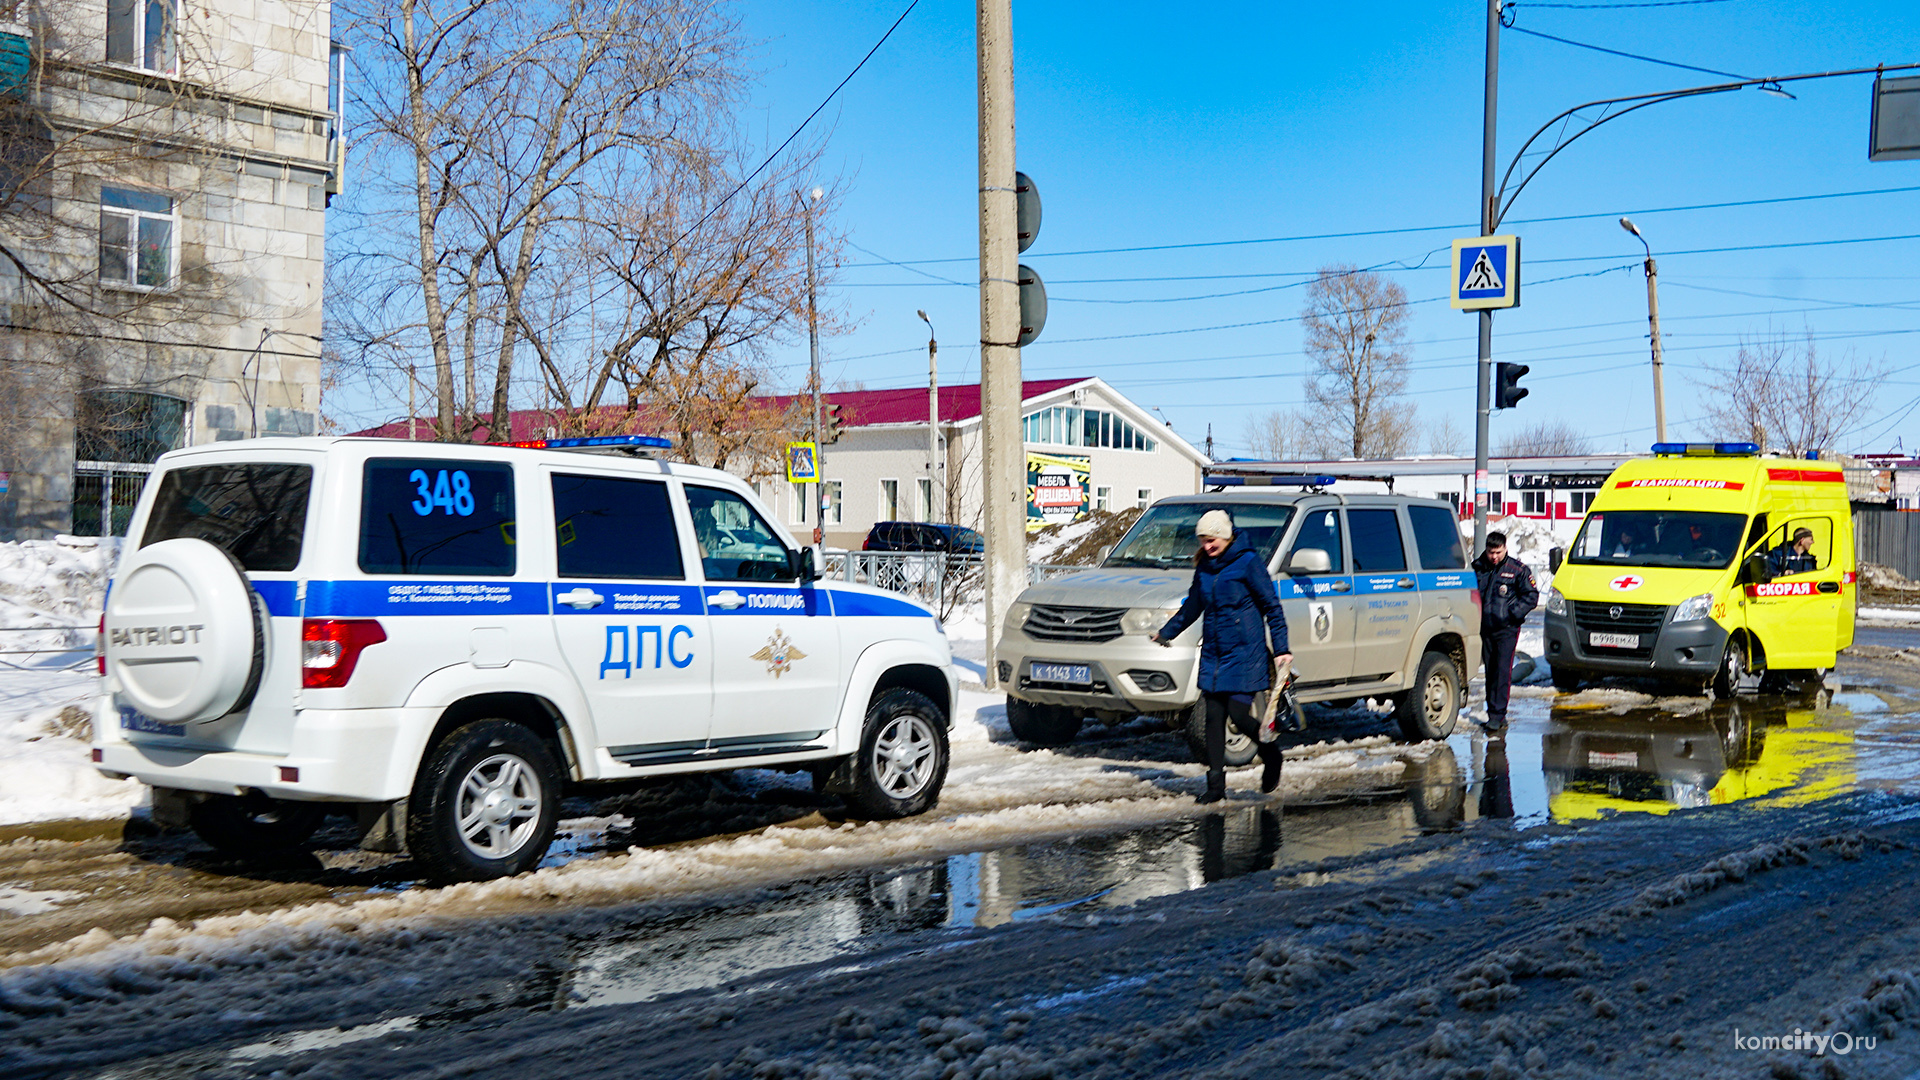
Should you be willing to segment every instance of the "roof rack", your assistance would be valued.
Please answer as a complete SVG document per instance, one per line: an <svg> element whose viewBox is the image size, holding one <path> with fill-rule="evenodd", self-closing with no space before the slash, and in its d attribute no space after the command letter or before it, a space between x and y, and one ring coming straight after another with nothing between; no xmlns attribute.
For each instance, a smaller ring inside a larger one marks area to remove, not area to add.
<svg viewBox="0 0 1920 1080"><path fill-rule="evenodd" d="M620 454L634 456L651 457L661 451L672 449L671 441L663 437L644 435L617 435L607 436L523 440L494 442L488 445L515 448L577 451Z"/></svg>

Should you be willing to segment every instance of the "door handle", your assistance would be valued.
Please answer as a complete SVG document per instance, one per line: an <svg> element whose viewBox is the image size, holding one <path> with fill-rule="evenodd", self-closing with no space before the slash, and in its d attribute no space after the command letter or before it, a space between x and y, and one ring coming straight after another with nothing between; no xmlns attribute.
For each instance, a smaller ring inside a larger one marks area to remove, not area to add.
<svg viewBox="0 0 1920 1080"><path fill-rule="evenodd" d="M1340 580L1331 583L1327 586L1329 591L1339 593L1343 593L1350 592L1352 587L1350 582L1344 580Z"/></svg>
<svg viewBox="0 0 1920 1080"><path fill-rule="evenodd" d="M578 610L584 610L596 607L603 603L605 598L601 595L585 587L576 587L568 592L556 595L556 602L570 606Z"/></svg>
<svg viewBox="0 0 1920 1080"><path fill-rule="evenodd" d="M1416 583L1415 579L1411 577L1404 577L1396 581L1396 588L1405 589L1410 589L1415 587Z"/></svg>
<svg viewBox="0 0 1920 1080"><path fill-rule="evenodd" d="M1840 583L1832 581L1820 581L1816 587L1818 592L1828 594L1840 592Z"/></svg>
<svg viewBox="0 0 1920 1080"><path fill-rule="evenodd" d="M730 610L740 607L746 603L746 597L732 589L728 589L709 597L709 603L713 606Z"/></svg>

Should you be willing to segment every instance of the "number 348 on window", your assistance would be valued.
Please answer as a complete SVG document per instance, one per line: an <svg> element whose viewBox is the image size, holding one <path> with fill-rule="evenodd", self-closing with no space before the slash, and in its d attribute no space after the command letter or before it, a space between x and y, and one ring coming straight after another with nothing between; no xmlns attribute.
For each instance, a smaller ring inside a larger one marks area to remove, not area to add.
<svg viewBox="0 0 1920 1080"><path fill-rule="evenodd" d="M473 514L475 505L468 473L463 470L437 470L431 479L425 470L415 469L409 475L408 481L417 485L417 498L409 504L416 514L423 517L429 516L439 509L443 509L448 515L469 516Z"/></svg>

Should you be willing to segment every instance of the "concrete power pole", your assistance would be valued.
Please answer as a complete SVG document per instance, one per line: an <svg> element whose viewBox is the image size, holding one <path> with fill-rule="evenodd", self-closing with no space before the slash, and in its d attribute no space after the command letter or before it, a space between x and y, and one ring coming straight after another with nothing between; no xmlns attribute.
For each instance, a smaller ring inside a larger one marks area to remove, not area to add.
<svg viewBox="0 0 1920 1080"><path fill-rule="evenodd" d="M929 505L926 509L928 521L938 523L944 521L945 487L940 449L937 361L937 341L929 318L923 309L916 313L929 327L928 355L929 359L929 434L928 438L929 458Z"/></svg>
<svg viewBox="0 0 1920 1080"><path fill-rule="evenodd" d="M817 186L808 193L809 204L803 203L806 213L805 225L807 290L807 313L810 359L811 439L814 444L816 480L813 485L814 517L813 544L823 544L826 495L823 470L824 444L822 437L822 422L821 373L816 302L814 250L814 212L825 191Z"/></svg>
<svg viewBox="0 0 1920 1080"><path fill-rule="evenodd" d="M1489 426L1492 373L1492 310L1483 309L1478 312L1478 356L1475 477L1474 482L1474 555L1484 550L1487 527L1489 485ZM1496 153L1496 122L1499 36L1502 0L1487 0L1483 129L1483 175L1479 214L1482 236L1492 235L1499 223L1495 189Z"/></svg>
<svg viewBox="0 0 1920 1080"><path fill-rule="evenodd" d="M1021 324L1018 278L1017 203L1015 184L1015 125L1012 57L1011 0L977 0L980 257L981 353L984 531L987 565L986 584L987 686L999 686L996 653L1006 610L1027 585L1025 460L1021 424L1022 376L1018 340Z"/></svg>

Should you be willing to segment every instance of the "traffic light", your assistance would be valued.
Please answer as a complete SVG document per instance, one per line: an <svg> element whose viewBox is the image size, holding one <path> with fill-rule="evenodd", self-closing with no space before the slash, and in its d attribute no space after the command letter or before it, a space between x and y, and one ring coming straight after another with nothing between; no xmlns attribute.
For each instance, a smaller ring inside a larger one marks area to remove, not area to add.
<svg viewBox="0 0 1920 1080"><path fill-rule="evenodd" d="M1519 380L1530 370L1529 365L1501 362L1496 364L1496 379L1494 399L1494 408L1501 409L1514 407L1520 400L1529 394L1529 390L1518 386Z"/></svg>
<svg viewBox="0 0 1920 1080"><path fill-rule="evenodd" d="M821 429L817 440L823 445L833 444L839 440L841 433L840 403L825 402L821 407Z"/></svg>

